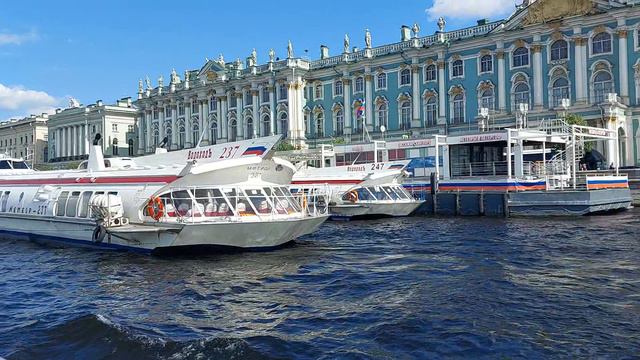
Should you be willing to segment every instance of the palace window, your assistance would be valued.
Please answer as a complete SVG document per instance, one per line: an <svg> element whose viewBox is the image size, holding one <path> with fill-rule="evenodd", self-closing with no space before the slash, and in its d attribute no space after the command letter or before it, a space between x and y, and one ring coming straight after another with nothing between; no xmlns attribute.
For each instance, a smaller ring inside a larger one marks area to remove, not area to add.
<svg viewBox="0 0 640 360"><path fill-rule="evenodd" d="M454 124L459 124L464 123L465 116L464 105L464 97L462 94L458 94L453 97L453 119L452 119Z"/></svg>
<svg viewBox="0 0 640 360"><path fill-rule="evenodd" d="M233 142L237 140L237 123L235 119L234 119L230 121L229 126L229 139L227 139L231 142Z"/></svg>
<svg viewBox="0 0 640 360"><path fill-rule="evenodd" d="M425 81L436 81L437 79L437 70L435 65L433 64L432 64L425 67L425 72L424 77L425 75Z"/></svg>
<svg viewBox="0 0 640 360"><path fill-rule="evenodd" d="M279 100L286 100L288 97L288 93L287 84L283 84L285 83L279 85Z"/></svg>
<svg viewBox="0 0 640 360"><path fill-rule="evenodd" d="M214 117L214 120L210 122L210 142L211 144L215 144L217 143L218 133L218 125L216 120Z"/></svg>
<svg viewBox="0 0 640 360"><path fill-rule="evenodd" d="M186 129L183 121L182 120L179 124L178 135L178 145L180 149L184 149L185 145Z"/></svg>
<svg viewBox="0 0 640 360"><path fill-rule="evenodd" d="M266 115L262 117L262 131L261 135L263 136L267 136L270 135L271 130L271 120L269 115Z"/></svg>
<svg viewBox="0 0 640 360"><path fill-rule="evenodd" d="M213 112L217 111L217 106L218 102L216 97L211 97L209 100L209 108L211 112Z"/></svg>
<svg viewBox="0 0 640 360"><path fill-rule="evenodd" d="M250 106L253 105L253 96L251 92L249 91L244 93L245 100L245 104L246 106Z"/></svg>
<svg viewBox="0 0 640 360"><path fill-rule="evenodd" d="M118 144L118 139L116 138L114 138L112 142L113 147L112 148L113 155L117 156L119 151Z"/></svg>
<svg viewBox="0 0 640 360"><path fill-rule="evenodd" d="M403 69L400 73L400 85L402 86L406 86L411 85L411 71L408 69Z"/></svg>
<svg viewBox="0 0 640 360"><path fill-rule="evenodd" d="M402 130L407 130L411 128L411 121L412 113L411 102L409 101L405 101L403 102L402 102L400 107L401 111L401 123L400 125Z"/></svg>
<svg viewBox="0 0 640 360"><path fill-rule="evenodd" d="M495 97L493 88L489 88L491 89L486 89L482 92L481 97L481 108L486 108L490 110L494 110L495 108Z"/></svg>
<svg viewBox="0 0 640 360"><path fill-rule="evenodd" d="M437 121L437 101L435 97L436 96L430 96L427 100L425 104L425 117L426 125L436 125Z"/></svg>
<svg viewBox="0 0 640 360"><path fill-rule="evenodd" d="M452 77L463 77L464 75L464 64L462 60L455 60L452 64Z"/></svg>
<svg viewBox="0 0 640 360"><path fill-rule="evenodd" d="M529 64L529 49L525 47L518 47L513 53L513 67L521 67L528 66Z"/></svg>
<svg viewBox="0 0 640 360"><path fill-rule="evenodd" d="M265 103L269 102L270 98L270 92L269 87L265 85L265 86L262 87L262 102Z"/></svg>
<svg viewBox="0 0 640 360"><path fill-rule="evenodd" d="M184 116L185 114L185 108L184 104L180 104L178 107L178 116Z"/></svg>
<svg viewBox="0 0 640 360"><path fill-rule="evenodd" d="M388 129L388 108L386 103L382 103L378 105L376 113L377 117L377 130L379 130L381 126L385 125L384 126Z"/></svg>
<svg viewBox="0 0 640 360"><path fill-rule="evenodd" d="M134 156L134 141L133 139L129 139L128 142L128 156Z"/></svg>
<svg viewBox="0 0 640 360"><path fill-rule="evenodd" d="M196 101L192 101L190 102L191 110L191 114L198 114L199 112L198 106L198 102Z"/></svg>
<svg viewBox="0 0 640 360"><path fill-rule="evenodd" d="M192 124L191 129L192 127L192 138L193 144L191 145L195 146L197 145L200 139L200 134L199 125L198 121L193 121Z"/></svg>
<svg viewBox="0 0 640 360"><path fill-rule="evenodd" d="M377 81L376 85L377 85L376 89L378 90L387 88L387 77L386 73L381 73L377 75Z"/></svg>
<svg viewBox="0 0 640 360"><path fill-rule="evenodd" d="M324 114L320 112L316 114L316 138L320 138L324 137Z"/></svg>
<svg viewBox="0 0 640 360"><path fill-rule="evenodd" d="M253 138L254 132L253 119L249 117L249 118L246 119L246 132L245 139L249 139Z"/></svg>
<svg viewBox="0 0 640 360"><path fill-rule="evenodd" d="M237 100L238 98L234 95L236 94L232 94L230 98L230 103L229 107L232 108L237 108Z"/></svg>
<svg viewBox="0 0 640 360"><path fill-rule="evenodd" d="M286 136L284 137L287 137L288 133L288 116L286 113L282 113L279 120L278 124L279 126L278 133Z"/></svg>
<svg viewBox="0 0 640 360"><path fill-rule="evenodd" d="M569 84L567 78L562 77L555 80L552 85L552 106L555 108L562 106L562 99L570 99L569 92Z"/></svg>
<svg viewBox="0 0 640 360"><path fill-rule="evenodd" d="M335 82L334 87L334 96L343 96L343 82L339 80Z"/></svg>
<svg viewBox="0 0 640 360"><path fill-rule="evenodd" d="M595 74L593 87L594 89L594 100L596 104L604 102L608 93L614 93L612 77L610 73L606 71L600 71Z"/></svg>
<svg viewBox="0 0 640 360"><path fill-rule="evenodd" d="M112 132L116 132L117 134L118 130L118 124L112 124Z"/></svg>
<svg viewBox="0 0 640 360"><path fill-rule="evenodd" d="M338 136L342 136L344 133L344 113L342 109L340 109L335 113L336 121L336 126L335 133L334 135Z"/></svg>
<svg viewBox="0 0 640 360"><path fill-rule="evenodd" d="M491 55L485 55L481 57L481 73L488 73L493 71L493 59Z"/></svg>
<svg viewBox="0 0 640 360"><path fill-rule="evenodd" d="M323 97L323 85L320 83L319 83L315 85L314 89L315 93L313 94L315 95L314 98L315 100L322 99Z"/></svg>
<svg viewBox="0 0 640 360"><path fill-rule="evenodd" d="M358 93L360 92L364 92L364 81L363 77L357 77L355 81L355 88L354 92Z"/></svg>
<svg viewBox="0 0 640 360"><path fill-rule="evenodd" d="M550 57L552 61L564 60L568 59L568 45L566 41L564 40L556 40L551 46L551 48Z"/></svg>
<svg viewBox="0 0 640 360"><path fill-rule="evenodd" d="M129 133L133 133L134 131L134 125L128 125L128 131ZM33 137L32 140L33 142ZM84 126L83 127L84 129Z"/></svg>
<svg viewBox="0 0 640 360"><path fill-rule="evenodd" d="M530 90L528 84L524 83L520 83L515 86L514 91L514 104L517 106L522 103L528 104L530 103L529 96L529 92Z"/></svg>
<svg viewBox="0 0 640 360"><path fill-rule="evenodd" d="M171 118L172 114L172 112L171 107L167 106L166 108L165 106L165 118Z"/></svg>
<svg viewBox="0 0 640 360"><path fill-rule="evenodd" d="M612 52L612 39L610 33L603 32L594 36L592 40L592 54L596 55L597 54L603 54Z"/></svg>

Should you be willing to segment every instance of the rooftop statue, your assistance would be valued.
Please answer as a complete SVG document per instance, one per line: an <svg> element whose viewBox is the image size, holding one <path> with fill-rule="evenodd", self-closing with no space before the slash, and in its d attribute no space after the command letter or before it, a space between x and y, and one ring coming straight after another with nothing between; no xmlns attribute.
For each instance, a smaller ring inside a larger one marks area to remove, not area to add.
<svg viewBox="0 0 640 360"><path fill-rule="evenodd" d="M269 52L269 60L270 62L274 62L275 60L275 53L274 49L270 49Z"/></svg>
<svg viewBox="0 0 640 360"><path fill-rule="evenodd" d="M343 52L345 53L349 53L350 49L350 39L348 35L349 34L345 34L344 41L344 47Z"/></svg>
<svg viewBox="0 0 640 360"><path fill-rule="evenodd" d="M437 25L439 29L440 32L444 32L445 30L446 22L443 16L438 19Z"/></svg>
<svg viewBox="0 0 640 360"><path fill-rule="evenodd" d="M365 33L365 47L367 48L371 48L371 34L368 28L367 30L366 28Z"/></svg>
<svg viewBox="0 0 640 360"><path fill-rule="evenodd" d="M288 58L293 58L293 48L291 40L289 40L287 50L288 54Z"/></svg>

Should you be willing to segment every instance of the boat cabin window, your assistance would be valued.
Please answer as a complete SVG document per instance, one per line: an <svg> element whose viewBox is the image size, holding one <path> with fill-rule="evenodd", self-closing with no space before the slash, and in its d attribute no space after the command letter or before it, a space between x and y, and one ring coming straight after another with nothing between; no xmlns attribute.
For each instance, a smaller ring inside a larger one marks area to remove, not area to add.
<svg viewBox="0 0 640 360"><path fill-rule="evenodd" d="M62 191L58 197L56 204L56 216L64 216L69 193L68 191Z"/></svg>
<svg viewBox="0 0 640 360"><path fill-rule="evenodd" d="M92 194L92 192L88 191L84 191L86 192L83 192L80 198L78 212L78 217L84 218L88 217L89 213L89 202L91 198Z"/></svg>
<svg viewBox="0 0 640 360"><path fill-rule="evenodd" d="M80 193L79 191L76 191L72 192L67 201L66 210L66 216L69 217L76 217L77 210L79 197L80 197Z"/></svg>
<svg viewBox="0 0 640 360"><path fill-rule="evenodd" d="M29 169L28 165L23 161L12 161L13 170L14 169Z"/></svg>
<svg viewBox="0 0 640 360"><path fill-rule="evenodd" d="M10 191L5 191L0 198L0 212L6 212L7 210L7 204L10 193Z"/></svg>
<svg viewBox="0 0 640 360"><path fill-rule="evenodd" d="M0 160L0 170L12 169L10 165L9 161L5 160Z"/></svg>

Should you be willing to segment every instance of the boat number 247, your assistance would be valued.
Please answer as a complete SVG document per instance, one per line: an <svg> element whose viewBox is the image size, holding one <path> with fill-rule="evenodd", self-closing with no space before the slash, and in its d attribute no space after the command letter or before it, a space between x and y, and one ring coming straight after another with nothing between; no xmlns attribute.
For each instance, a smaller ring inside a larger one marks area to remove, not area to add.
<svg viewBox="0 0 640 360"><path fill-rule="evenodd" d="M385 164L383 163L375 163L371 164L371 171L376 170L381 170L383 169Z"/></svg>
<svg viewBox="0 0 640 360"><path fill-rule="evenodd" d="M219 159L227 159L235 157L236 153L237 153L240 146L238 145L236 146L224 147L223 150L222 154L220 155Z"/></svg>

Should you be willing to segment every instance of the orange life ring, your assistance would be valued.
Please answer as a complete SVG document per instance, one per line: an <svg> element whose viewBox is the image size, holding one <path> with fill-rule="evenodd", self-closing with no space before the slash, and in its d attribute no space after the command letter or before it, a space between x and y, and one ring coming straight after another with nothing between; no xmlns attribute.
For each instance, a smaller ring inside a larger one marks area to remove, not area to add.
<svg viewBox="0 0 640 360"><path fill-rule="evenodd" d="M159 197L154 197L150 198L147 204L146 208L148 215L157 221L164 215L164 205L162 201Z"/></svg>
<svg viewBox="0 0 640 360"><path fill-rule="evenodd" d="M347 195L347 198L350 202L354 203L358 201L358 195L356 191L354 190L350 191L349 191Z"/></svg>

